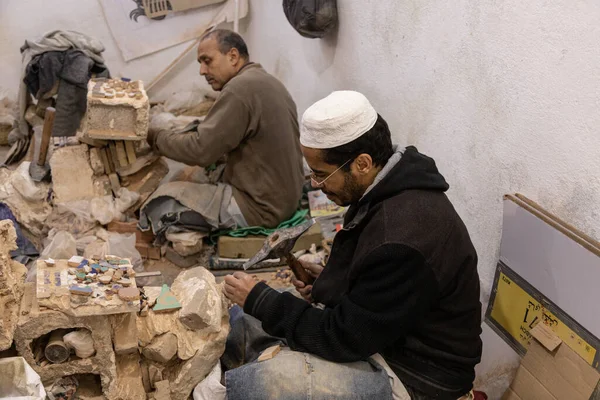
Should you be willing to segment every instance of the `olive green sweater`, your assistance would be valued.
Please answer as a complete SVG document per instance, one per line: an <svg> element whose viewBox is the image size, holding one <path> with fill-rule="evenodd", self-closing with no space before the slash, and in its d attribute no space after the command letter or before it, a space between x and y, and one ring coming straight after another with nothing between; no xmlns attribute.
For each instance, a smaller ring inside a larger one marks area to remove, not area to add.
<svg viewBox="0 0 600 400"><path fill-rule="evenodd" d="M249 226L263 226L271 228L292 216L299 204L303 182L302 161L296 105L283 84L257 64L251 63L242 68L239 73L226 84L209 113L196 131L185 133L162 131L155 136L155 146L162 155L189 165L209 166L226 154L228 159L222 180L233 187L233 194Z"/></svg>

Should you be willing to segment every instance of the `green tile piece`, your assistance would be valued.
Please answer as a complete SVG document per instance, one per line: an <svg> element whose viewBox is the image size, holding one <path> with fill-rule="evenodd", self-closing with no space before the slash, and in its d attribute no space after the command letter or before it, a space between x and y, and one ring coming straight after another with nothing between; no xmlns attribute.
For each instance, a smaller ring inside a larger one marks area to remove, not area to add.
<svg viewBox="0 0 600 400"><path fill-rule="evenodd" d="M163 312L174 311L182 307L181 303L179 302L171 291L168 285L164 284L162 288L161 292L156 301L156 303L153 308L152 308L154 312Z"/></svg>

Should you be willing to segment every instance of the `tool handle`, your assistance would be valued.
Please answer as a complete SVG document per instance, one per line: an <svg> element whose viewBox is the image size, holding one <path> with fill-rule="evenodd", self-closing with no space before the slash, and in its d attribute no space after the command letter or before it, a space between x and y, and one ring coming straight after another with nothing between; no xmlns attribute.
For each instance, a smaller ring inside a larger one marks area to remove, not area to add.
<svg viewBox="0 0 600 400"><path fill-rule="evenodd" d="M289 255L285 256L286 261L291 270L294 274L297 279L301 281L307 285L312 285L316 279L310 275L308 271L306 271L298 259L294 255L290 253Z"/></svg>
<svg viewBox="0 0 600 400"><path fill-rule="evenodd" d="M37 162L39 166L44 166L45 164L52 132L56 109L52 107L47 107L46 109L43 128L42 137L39 152L38 160Z"/></svg>

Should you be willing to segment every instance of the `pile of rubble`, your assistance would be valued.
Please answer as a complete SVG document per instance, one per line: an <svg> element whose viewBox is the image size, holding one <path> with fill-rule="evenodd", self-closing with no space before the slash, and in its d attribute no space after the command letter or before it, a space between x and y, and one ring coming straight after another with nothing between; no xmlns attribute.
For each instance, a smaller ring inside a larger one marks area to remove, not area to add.
<svg viewBox="0 0 600 400"><path fill-rule="evenodd" d="M135 287L135 273L128 261L115 257L100 260L75 257L70 259L38 261L38 281L25 283L26 268L10 259L9 253L16 247L16 233L11 221L0 221L0 302L3 306L0 322L0 351L10 348L14 338L17 351L40 377L44 385L67 389L86 376L98 376L103 394L110 399L144 399L148 397L166 399L187 399L196 385L203 380L214 367L223 351L229 330L227 302L212 273L201 267L188 270L180 274L171 287L144 287L139 290ZM107 303L119 300L119 305L107 307Z"/></svg>
<svg viewBox="0 0 600 400"><path fill-rule="evenodd" d="M51 138L52 99L41 99L29 106L25 116L34 131L27 156L16 168L0 168L0 349L15 352L38 374L50 398L72 398L84 385L96 384L99 393L110 399L187 399L196 385L212 371L223 351L229 329L228 304L212 274L204 268L194 268L181 273L170 286L143 286L144 282L144 259L160 260L165 253L164 247L156 246L153 231L142 232L138 229L137 212L169 172L168 164L153 152L145 141L151 116L148 98L141 81L93 79L88 83L87 110L76 136ZM151 115L158 115L171 126L185 124L207 113L213 101L190 104L191 98L184 102L172 100L155 108ZM201 251L203 236L178 232L171 235L179 252L187 254ZM0 109L0 140L15 126L12 110L3 114ZM33 167L48 173L42 178L32 173Z"/></svg>

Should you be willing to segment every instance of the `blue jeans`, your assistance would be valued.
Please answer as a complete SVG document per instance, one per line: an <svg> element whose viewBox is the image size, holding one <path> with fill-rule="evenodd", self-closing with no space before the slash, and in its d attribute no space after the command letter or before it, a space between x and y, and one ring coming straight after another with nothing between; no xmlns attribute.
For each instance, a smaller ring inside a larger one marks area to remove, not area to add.
<svg viewBox="0 0 600 400"><path fill-rule="evenodd" d="M370 399L385 400L392 399L392 393L388 375L378 364L370 360L350 363L334 363L311 354L293 351L285 347L272 359L256 363L256 358L265 349L277 343L285 345L285 340L270 336L262 330L260 321L246 314L237 306L230 310L231 330L228 338L225 352L221 360L225 373L225 383L228 400L278 399L283 400L335 400Z"/></svg>

